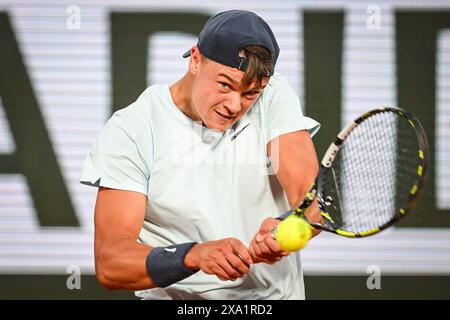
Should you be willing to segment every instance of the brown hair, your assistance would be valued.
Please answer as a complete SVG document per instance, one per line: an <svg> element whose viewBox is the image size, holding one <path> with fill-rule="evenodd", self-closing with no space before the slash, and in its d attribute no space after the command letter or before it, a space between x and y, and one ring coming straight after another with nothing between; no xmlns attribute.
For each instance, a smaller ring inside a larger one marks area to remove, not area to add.
<svg viewBox="0 0 450 320"><path fill-rule="evenodd" d="M265 77L270 77L272 74L273 65L270 51L264 47L256 45L251 45L243 48L243 53L248 60L248 65L242 80L242 86L246 88L249 87L252 82L255 81L255 89L259 89L262 85L262 82Z"/></svg>
<svg viewBox="0 0 450 320"><path fill-rule="evenodd" d="M263 79L272 75L272 71L273 67L272 59L270 51L266 48L262 46L255 45L251 45L243 48L241 52L248 60L248 64L241 84L244 88L248 88L255 81L255 90L259 89L262 85ZM201 53L201 58L203 61L209 59Z"/></svg>

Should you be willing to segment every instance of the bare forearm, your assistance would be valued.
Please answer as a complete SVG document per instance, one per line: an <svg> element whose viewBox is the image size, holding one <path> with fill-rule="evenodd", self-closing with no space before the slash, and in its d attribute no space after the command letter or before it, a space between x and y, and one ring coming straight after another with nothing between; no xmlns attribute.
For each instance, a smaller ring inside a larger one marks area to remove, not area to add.
<svg viewBox="0 0 450 320"><path fill-rule="evenodd" d="M292 179L297 181L297 183L293 183L285 186L285 191L290 207L293 209L297 208L297 207L304 198L316 176L316 172L313 164L309 166L313 170L303 171L297 172L297 174L293 173Z"/></svg>
<svg viewBox="0 0 450 320"><path fill-rule="evenodd" d="M155 287L147 273L146 266L146 259L152 248L132 240L123 240L123 239L102 247L96 251L96 273L100 283L109 289L114 290L140 290Z"/></svg>
<svg viewBox="0 0 450 320"><path fill-rule="evenodd" d="M268 147L269 155L273 162L275 159L278 170L277 177L286 194L289 204L292 209L296 208L304 198L311 185L317 176L319 168L317 157L314 146L307 131L300 131L280 136L278 143L279 151L278 155L272 156L272 141ZM320 222L322 218L318 209L316 200L312 207L306 213L310 221ZM314 230L313 235L319 234L319 230Z"/></svg>
<svg viewBox="0 0 450 320"><path fill-rule="evenodd" d="M277 177L282 187L285 192L290 206L293 208L297 207L308 191L318 172L318 161L314 146L307 131L301 131L281 136L278 141L270 142L268 150L269 156L277 169Z"/></svg>

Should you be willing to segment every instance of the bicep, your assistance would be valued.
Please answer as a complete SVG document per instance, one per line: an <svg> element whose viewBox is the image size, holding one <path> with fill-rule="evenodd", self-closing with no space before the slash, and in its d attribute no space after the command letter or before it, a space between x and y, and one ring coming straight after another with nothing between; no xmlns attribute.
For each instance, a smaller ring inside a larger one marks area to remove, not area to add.
<svg viewBox="0 0 450 320"><path fill-rule="evenodd" d="M147 201L147 197L143 194L138 192L113 189L104 188L100 187L98 192L95 210L95 248L96 252L100 251L101 247L105 245L110 244L121 239L137 240L140 231L144 220Z"/></svg>
<svg viewBox="0 0 450 320"><path fill-rule="evenodd" d="M302 199L314 180L318 172L318 164L317 157L314 145L308 131L302 130L281 135L272 140L268 144L267 152L278 180L286 194L290 205L294 207L298 205L298 201Z"/></svg>

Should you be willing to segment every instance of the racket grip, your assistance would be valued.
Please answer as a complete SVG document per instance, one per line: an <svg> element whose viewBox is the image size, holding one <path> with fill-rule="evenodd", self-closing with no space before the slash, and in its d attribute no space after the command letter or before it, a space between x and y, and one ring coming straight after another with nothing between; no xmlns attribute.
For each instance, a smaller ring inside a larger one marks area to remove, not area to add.
<svg viewBox="0 0 450 320"><path fill-rule="evenodd" d="M287 211L278 217L274 218L277 220L283 221L285 219L293 213L295 211L290 210L288 211Z"/></svg>

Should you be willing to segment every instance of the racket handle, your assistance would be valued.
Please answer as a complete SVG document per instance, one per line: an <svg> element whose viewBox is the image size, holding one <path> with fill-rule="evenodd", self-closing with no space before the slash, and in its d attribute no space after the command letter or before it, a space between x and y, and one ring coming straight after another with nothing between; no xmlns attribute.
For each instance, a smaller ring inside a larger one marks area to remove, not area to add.
<svg viewBox="0 0 450 320"><path fill-rule="evenodd" d="M295 212L292 210L288 210L290 211L287 211L278 217L274 218L277 220L283 221L284 220L289 216Z"/></svg>

